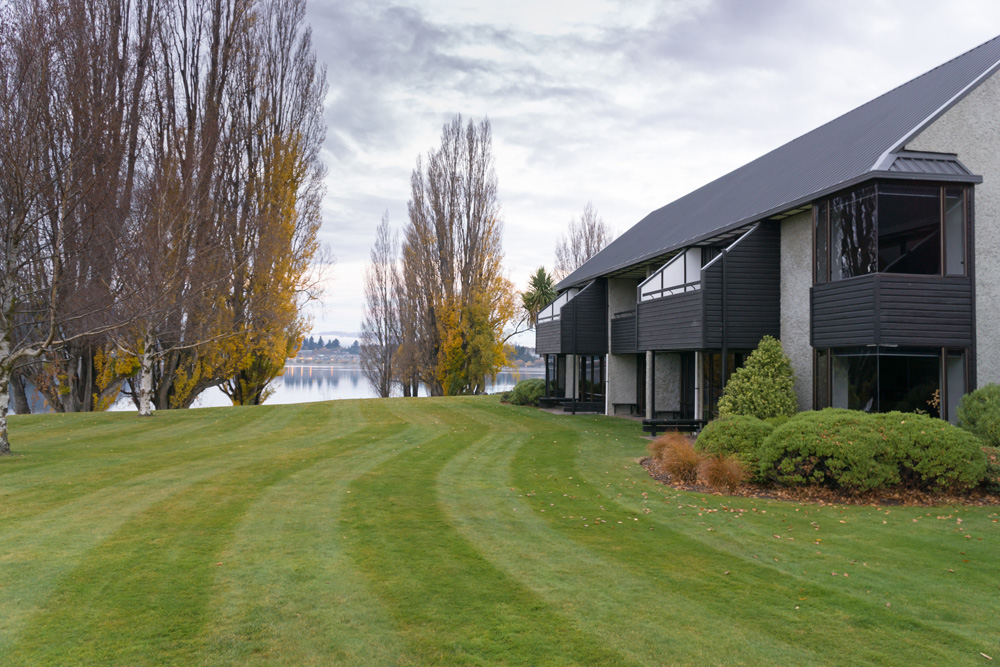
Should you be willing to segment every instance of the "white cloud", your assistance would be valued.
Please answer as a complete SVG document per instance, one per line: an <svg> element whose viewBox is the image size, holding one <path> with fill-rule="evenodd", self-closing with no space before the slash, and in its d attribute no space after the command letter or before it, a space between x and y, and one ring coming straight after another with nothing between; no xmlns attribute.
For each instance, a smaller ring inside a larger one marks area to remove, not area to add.
<svg viewBox="0 0 1000 667"><path fill-rule="evenodd" d="M551 266L555 239L589 199L608 222L624 231L650 211L994 36L991 32L1000 24L1000 4L983 0L959 5L929 1L875 0L803 3L790 0L698 0L666 2L555 2L520 0L497 3L445 0L414 2L316 0L308 7L320 59L329 66L328 142L324 155L329 167L323 236L338 256L337 277L316 317L316 330L354 330L362 317L360 278L380 215L386 210L397 228L405 223L410 174L417 156L437 144L441 126L454 114L492 118L500 192L506 223L506 265L515 282L523 286L529 272L541 264Z"/></svg>

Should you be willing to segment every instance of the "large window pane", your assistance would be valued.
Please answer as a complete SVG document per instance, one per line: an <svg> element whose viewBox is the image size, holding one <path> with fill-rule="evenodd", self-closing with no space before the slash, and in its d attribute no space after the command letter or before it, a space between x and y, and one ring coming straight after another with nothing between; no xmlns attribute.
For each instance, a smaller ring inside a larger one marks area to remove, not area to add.
<svg viewBox="0 0 1000 667"><path fill-rule="evenodd" d="M874 412L921 412L936 417L941 417L942 354L940 348L912 348L873 347L831 350L832 406ZM946 416L951 416L964 390L966 381L963 352L956 351L948 354L945 372L947 385L946 402ZM823 408L822 397L817 394L817 406ZM952 385L957 396L952 396ZM823 357L818 355L818 364Z"/></svg>
<svg viewBox="0 0 1000 667"><path fill-rule="evenodd" d="M830 200L831 259L830 267L831 281L872 273L877 270L876 201L875 186L869 186L841 195Z"/></svg>
<svg viewBox="0 0 1000 667"><path fill-rule="evenodd" d="M966 236L965 229L965 204L963 190L949 187L946 191L944 224L945 228L945 243L946 275L965 275L966 271L965 264Z"/></svg>
<svg viewBox="0 0 1000 667"><path fill-rule="evenodd" d="M877 221L878 231L878 271L889 273L928 274L940 274L941 241L940 236L941 204L939 187L884 185L879 188Z"/></svg>
<svg viewBox="0 0 1000 667"><path fill-rule="evenodd" d="M891 350L879 353L879 412L895 411L908 412L924 411L934 417L940 416L940 403L941 355L938 349L919 350L913 349L899 351Z"/></svg>
<svg viewBox="0 0 1000 667"><path fill-rule="evenodd" d="M967 385L965 356L963 352L950 352L946 358L946 376L947 402L946 415L948 420L953 424L957 423L957 407L960 400L966 391Z"/></svg>
<svg viewBox="0 0 1000 667"><path fill-rule="evenodd" d="M815 228L814 232L815 238L815 284L827 283L829 250L828 247L828 232L827 205L825 201L820 203L815 212Z"/></svg>
<svg viewBox="0 0 1000 667"><path fill-rule="evenodd" d="M831 403L832 407L877 412L878 360L874 348L859 348L836 351L832 357L832 392Z"/></svg>

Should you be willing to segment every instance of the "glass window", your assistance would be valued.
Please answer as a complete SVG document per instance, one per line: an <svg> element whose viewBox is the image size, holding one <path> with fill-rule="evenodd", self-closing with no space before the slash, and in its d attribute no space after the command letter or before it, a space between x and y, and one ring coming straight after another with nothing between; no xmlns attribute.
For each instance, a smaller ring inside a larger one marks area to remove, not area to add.
<svg viewBox="0 0 1000 667"><path fill-rule="evenodd" d="M832 281L872 273L877 270L876 205L877 200L875 186L868 186L831 198L829 206L830 214L831 256L830 269Z"/></svg>
<svg viewBox="0 0 1000 667"><path fill-rule="evenodd" d="M872 412L878 412L877 399L878 369L876 348L853 348L833 352L831 365L832 385L831 407L842 408Z"/></svg>
<svg viewBox="0 0 1000 667"><path fill-rule="evenodd" d="M744 351L728 352L726 360L726 380L724 381L722 375L722 355L718 352L707 352L702 355L702 375L703 411L705 419L713 419L718 417L718 402L722 395L725 382L730 378L735 371L743 365L749 353Z"/></svg>
<svg viewBox="0 0 1000 667"><path fill-rule="evenodd" d="M878 364L879 396L878 411L923 412L935 417L940 417L941 349L884 349L879 353Z"/></svg>
<svg viewBox="0 0 1000 667"><path fill-rule="evenodd" d="M815 284L827 283L828 269L828 224L827 205L825 201L819 204L815 211Z"/></svg>
<svg viewBox="0 0 1000 667"><path fill-rule="evenodd" d="M965 263L966 245L965 220L965 200L963 190L958 188L947 188L945 199L944 224L945 232L945 266L947 275L965 275L966 271Z"/></svg>
<svg viewBox="0 0 1000 667"><path fill-rule="evenodd" d="M882 185L878 191L878 271L888 273L923 274L940 275L941 239L941 189L936 187L901 185Z"/></svg>
<svg viewBox="0 0 1000 667"><path fill-rule="evenodd" d="M946 367L945 371L946 385L946 418L953 424L957 423L957 407L960 400L966 392L967 385L965 355L963 351L949 351L946 357Z"/></svg>
<svg viewBox="0 0 1000 667"><path fill-rule="evenodd" d="M864 187L838 195L816 205L814 222L815 284L879 272L924 275L967 275L967 206L966 188L884 183Z"/></svg>
<svg viewBox="0 0 1000 667"><path fill-rule="evenodd" d="M954 421L954 410L966 387L965 354L964 350L953 350L943 357L940 348L916 348L867 347L817 351L817 409L829 406L875 412L897 411L929 414L934 417L946 417ZM825 352L829 352L831 396L827 397L822 389L825 379L823 372ZM940 391L943 379L946 383L944 396ZM945 359L944 374L942 378L942 363ZM942 416L942 404L945 410Z"/></svg>

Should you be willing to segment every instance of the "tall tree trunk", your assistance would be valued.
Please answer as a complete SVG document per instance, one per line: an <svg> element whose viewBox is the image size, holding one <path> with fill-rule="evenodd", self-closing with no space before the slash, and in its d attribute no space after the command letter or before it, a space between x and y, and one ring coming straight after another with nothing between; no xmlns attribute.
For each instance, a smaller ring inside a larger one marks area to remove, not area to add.
<svg viewBox="0 0 1000 667"><path fill-rule="evenodd" d="M11 455L7 431L7 417L9 405L9 386L12 376L13 360L11 356L11 347L6 332L1 332L0 337L0 456Z"/></svg>
<svg viewBox="0 0 1000 667"><path fill-rule="evenodd" d="M29 414L31 411L30 403L28 402L25 388L25 377L18 372L12 375L10 384L11 388L13 403L13 411L17 414Z"/></svg>
<svg viewBox="0 0 1000 667"><path fill-rule="evenodd" d="M147 334L144 339L143 350L140 356L139 417L147 417L152 416L153 374L154 354L153 349L154 343L151 335Z"/></svg>

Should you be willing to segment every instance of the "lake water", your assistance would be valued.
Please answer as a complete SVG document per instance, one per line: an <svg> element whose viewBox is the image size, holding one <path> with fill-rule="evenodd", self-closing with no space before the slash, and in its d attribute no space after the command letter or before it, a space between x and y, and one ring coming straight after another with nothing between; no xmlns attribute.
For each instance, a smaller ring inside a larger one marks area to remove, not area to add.
<svg viewBox="0 0 1000 667"><path fill-rule="evenodd" d="M322 366L290 365L285 367L285 373L272 383L273 392L265 404L279 404L302 403L344 399L373 398L377 396L360 368L341 366ZM528 368L517 371L507 371L499 373L495 382L488 383L487 390L489 394L509 390L521 379L544 377L544 368ZM222 407L231 405L230 400L216 387L202 393L191 407ZM123 395L110 410L117 411L134 411L135 407L130 398ZM45 411L45 402L38 393L30 390L29 399L37 410ZM428 396L426 388L421 386L419 396ZM400 396L401 390L397 386L393 395Z"/></svg>
<svg viewBox="0 0 1000 667"><path fill-rule="evenodd" d="M280 404L314 402L342 399L373 398L376 394L360 369L341 366L319 366L287 365L284 374L273 382L274 393L267 399L266 404ZM488 384L488 393L495 393L511 389L519 379L544 377L544 368L529 368L514 372L506 371L498 374L496 382ZM232 403L219 389L212 389L203 393L197 400L194 407L228 406ZM119 408L125 410L134 409L130 401ZM420 396L428 395L426 388L421 387ZM397 387L393 395L402 395Z"/></svg>

